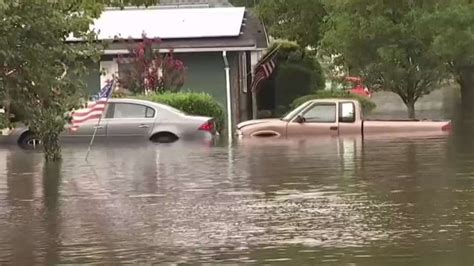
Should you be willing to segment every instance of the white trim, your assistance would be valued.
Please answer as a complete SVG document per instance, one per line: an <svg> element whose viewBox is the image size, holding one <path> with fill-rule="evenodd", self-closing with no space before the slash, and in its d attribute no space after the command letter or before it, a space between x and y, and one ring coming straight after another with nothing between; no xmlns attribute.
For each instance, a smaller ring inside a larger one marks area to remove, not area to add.
<svg viewBox="0 0 474 266"><path fill-rule="evenodd" d="M233 138L232 113L231 91L230 82L230 67L228 62L227 55L226 51L222 51L222 54L225 66L226 81L226 85L227 111L227 122L228 138L229 144L231 143Z"/></svg>
<svg viewBox="0 0 474 266"><path fill-rule="evenodd" d="M166 49L159 49L159 51L165 53L173 51L175 53L201 52L212 52L233 51L261 51L266 50L261 48L257 48L254 46L250 46L248 47L231 47L225 48L221 47L213 48L188 48ZM128 49L107 49L103 51L104 56L105 55L130 54Z"/></svg>

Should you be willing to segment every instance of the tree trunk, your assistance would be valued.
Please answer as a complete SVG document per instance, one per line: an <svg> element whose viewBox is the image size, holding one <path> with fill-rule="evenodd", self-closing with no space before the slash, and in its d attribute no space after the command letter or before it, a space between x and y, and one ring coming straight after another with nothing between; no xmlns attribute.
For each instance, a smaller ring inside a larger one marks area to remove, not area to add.
<svg viewBox="0 0 474 266"><path fill-rule="evenodd" d="M474 65L472 66L460 67L458 70L459 79L458 79L460 86L461 90L461 94L462 100L461 98L462 109L463 113L470 114L470 115L474 114Z"/></svg>
<svg viewBox="0 0 474 266"><path fill-rule="evenodd" d="M416 117L415 106L415 101L409 101L406 103L408 114L408 118L413 119Z"/></svg>
<svg viewBox="0 0 474 266"><path fill-rule="evenodd" d="M41 141L41 145L43 149L44 155L45 160L49 162L56 161L60 161L62 157L61 156L60 135L64 128L65 123L64 120L58 118L59 115L55 113L55 110L49 109L45 109L45 111L40 113L38 116L33 117L34 121L31 126L33 132L35 132Z"/></svg>
<svg viewBox="0 0 474 266"><path fill-rule="evenodd" d="M50 161L52 162L61 160L61 149L60 145L59 134L56 134L52 132L50 134L44 135L41 139L42 142L45 159L46 161Z"/></svg>

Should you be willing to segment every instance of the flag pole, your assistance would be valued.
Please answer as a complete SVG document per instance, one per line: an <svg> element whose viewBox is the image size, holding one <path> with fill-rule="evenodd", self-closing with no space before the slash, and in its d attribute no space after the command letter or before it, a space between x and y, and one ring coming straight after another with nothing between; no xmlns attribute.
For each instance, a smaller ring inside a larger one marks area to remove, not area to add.
<svg viewBox="0 0 474 266"><path fill-rule="evenodd" d="M256 69L262 65L262 63L272 56L278 51L282 44L278 43L277 45L260 59L249 74L253 75L252 76L252 83L254 82ZM258 109L257 96L257 92L253 89L253 85L251 89L252 99L252 119L257 119L258 117Z"/></svg>
<svg viewBox="0 0 474 266"><path fill-rule="evenodd" d="M92 145L95 138L96 134L101 122L103 115L103 113L99 118L97 124L94 129L94 132L92 136L89 144L87 153L86 154L85 160L86 162L88 161L88 157L91 150ZM113 93L114 80L112 80L112 86L110 94L111 94ZM106 107L109 99L112 96L110 95L111 96L106 98L105 105Z"/></svg>
<svg viewBox="0 0 474 266"><path fill-rule="evenodd" d="M257 68L265 61L278 51L282 44L280 43L278 43L275 48L274 48L271 50L261 58L254 68L256 69Z"/></svg>

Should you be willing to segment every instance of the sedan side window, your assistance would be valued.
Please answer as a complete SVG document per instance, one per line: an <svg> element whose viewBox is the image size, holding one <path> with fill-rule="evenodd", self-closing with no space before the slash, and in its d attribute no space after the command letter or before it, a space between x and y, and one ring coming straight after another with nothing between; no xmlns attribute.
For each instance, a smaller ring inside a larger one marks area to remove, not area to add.
<svg viewBox="0 0 474 266"><path fill-rule="evenodd" d="M125 103L115 103L114 106L114 111L113 118L146 118L148 113L148 107L142 105Z"/></svg>
<svg viewBox="0 0 474 266"><path fill-rule="evenodd" d="M154 118L155 116L155 110L153 108L147 107L146 110L146 118Z"/></svg>
<svg viewBox="0 0 474 266"><path fill-rule="evenodd" d="M305 120L305 122L322 123L331 123L336 122L336 104L329 103L327 104L316 104L311 107L303 116Z"/></svg>

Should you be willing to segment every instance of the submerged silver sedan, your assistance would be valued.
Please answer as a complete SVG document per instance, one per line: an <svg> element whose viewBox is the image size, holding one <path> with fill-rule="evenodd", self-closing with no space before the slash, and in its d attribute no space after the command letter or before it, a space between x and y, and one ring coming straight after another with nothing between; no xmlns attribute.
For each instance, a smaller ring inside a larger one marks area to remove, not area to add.
<svg viewBox="0 0 474 266"><path fill-rule="evenodd" d="M73 129L72 125L68 124L61 136L61 142L83 142L88 143L96 130L95 140L99 141L104 140L130 141L135 140L145 140L156 143L171 143L180 140L199 140L212 141L217 136L215 119L211 117L193 116L166 105L144 100L124 98L112 98L108 100L99 123L99 118L92 119L81 123L79 127ZM41 143L36 135L26 127L19 127L10 131L4 138L10 143L17 143L20 147L29 149L38 147Z"/></svg>

